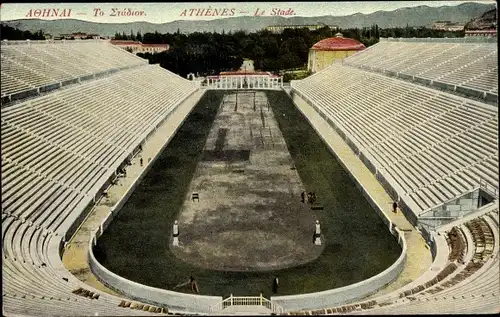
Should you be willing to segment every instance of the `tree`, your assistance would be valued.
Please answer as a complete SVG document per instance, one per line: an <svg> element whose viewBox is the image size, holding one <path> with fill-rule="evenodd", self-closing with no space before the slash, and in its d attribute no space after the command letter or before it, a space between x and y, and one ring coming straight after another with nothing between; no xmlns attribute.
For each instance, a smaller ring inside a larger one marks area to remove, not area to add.
<svg viewBox="0 0 500 317"><path fill-rule="evenodd" d="M44 31L40 30L34 33L32 33L29 31L22 31L16 28L8 26L8 25L1 24L0 35L0 37L3 41L3 39L12 40L28 40L26 39L35 40L44 40L45 36Z"/></svg>

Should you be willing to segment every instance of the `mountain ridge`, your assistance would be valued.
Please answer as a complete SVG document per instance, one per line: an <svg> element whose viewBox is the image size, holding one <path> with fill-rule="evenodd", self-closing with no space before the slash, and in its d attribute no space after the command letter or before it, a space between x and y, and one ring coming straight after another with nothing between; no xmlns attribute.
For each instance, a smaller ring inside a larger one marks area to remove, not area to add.
<svg viewBox="0 0 500 317"><path fill-rule="evenodd" d="M39 19L20 19L0 22L13 27L34 32L40 30L53 35L68 33L79 32L99 34L103 36L113 36L116 32L130 34L130 32L153 33L157 31L161 33L172 33L178 30L183 33L204 32L227 32L241 30L249 32L258 31L269 25L288 25L295 24L302 25L323 23L329 25L336 25L342 28L367 27L376 24L381 28L403 27L407 25L411 27L427 26L436 21L448 20L453 22L466 23L490 10L495 9L495 3L488 4L469 2L454 6L429 7L425 5L401 8L391 11L378 11L368 14L359 13L343 16L326 15L313 17L251 16L230 17L211 20L177 20L165 23L153 23L145 21L140 21L124 23L112 23L92 22L75 19L43 20Z"/></svg>

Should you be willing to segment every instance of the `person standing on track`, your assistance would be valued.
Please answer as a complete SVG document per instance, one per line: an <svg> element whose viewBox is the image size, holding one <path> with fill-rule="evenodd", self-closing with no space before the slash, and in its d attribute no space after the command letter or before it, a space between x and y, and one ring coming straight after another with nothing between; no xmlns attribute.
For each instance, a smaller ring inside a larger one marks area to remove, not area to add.
<svg viewBox="0 0 500 317"><path fill-rule="evenodd" d="M397 213L397 211L398 205L396 201L394 201L392 205L393 209L393 213Z"/></svg>
<svg viewBox="0 0 500 317"><path fill-rule="evenodd" d="M278 291L279 282L278 277L275 277L273 281L272 291L276 294Z"/></svg>
<svg viewBox="0 0 500 317"><path fill-rule="evenodd" d="M175 289L188 285L190 285L191 291L195 294L199 294L199 292L197 284L193 276L190 276L190 277L189 281L185 282L186 283L181 283L175 286L174 289Z"/></svg>

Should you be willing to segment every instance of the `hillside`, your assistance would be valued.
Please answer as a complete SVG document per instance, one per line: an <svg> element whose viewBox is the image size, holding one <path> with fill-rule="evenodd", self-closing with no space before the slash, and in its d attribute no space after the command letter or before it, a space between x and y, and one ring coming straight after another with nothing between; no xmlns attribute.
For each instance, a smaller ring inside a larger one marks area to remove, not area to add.
<svg viewBox="0 0 500 317"><path fill-rule="evenodd" d="M447 6L435 7L421 6L410 8L404 8L392 11L379 11L369 14L358 13L346 16L336 16L328 15L317 17L301 17L297 16L288 18L276 16L267 16L257 17L247 16L226 18L207 21L188 21L182 20L159 24L144 22L122 23L98 23L72 19L55 20L26 19L1 22L22 30L35 31L42 30L46 33L55 35L76 32L95 33L106 36L113 36L116 32L130 34L131 30L145 33L149 32L172 33L178 30L183 33L223 31L228 32L242 29L250 32L259 30L268 25L313 24L320 22L330 25L337 25L343 28L349 28L370 26L376 24L381 28L413 26L427 26L438 20L446 20L465 23L470 21L474 18L480 16L487 11L495 8L495 4L466 3L456 6Z"/></svg>
<svg viewBox="0 0 500 317"><path fill-rule="evenodd" d="M465 28L469 30L488 29L495 28L497 24L496 11L496 9L493 9L486 12L482 15L481 16L474 19L468 23L465 27Z"/></svg>

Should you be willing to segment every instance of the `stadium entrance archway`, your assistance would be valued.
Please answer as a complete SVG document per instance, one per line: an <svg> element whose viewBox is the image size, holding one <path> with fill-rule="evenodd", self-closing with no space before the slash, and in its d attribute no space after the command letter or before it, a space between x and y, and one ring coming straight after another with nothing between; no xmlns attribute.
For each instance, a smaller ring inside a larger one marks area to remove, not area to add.
<svg viewBox="0 0 500 317"><path fill-rule="evenodd" d="M281 89L283 86L283 77L272 74L268 72L243 72L239 71L237 72L222 72L217 76L208 76L206 84L208 89L259 89L257 90L266 89Z"/></svg>

